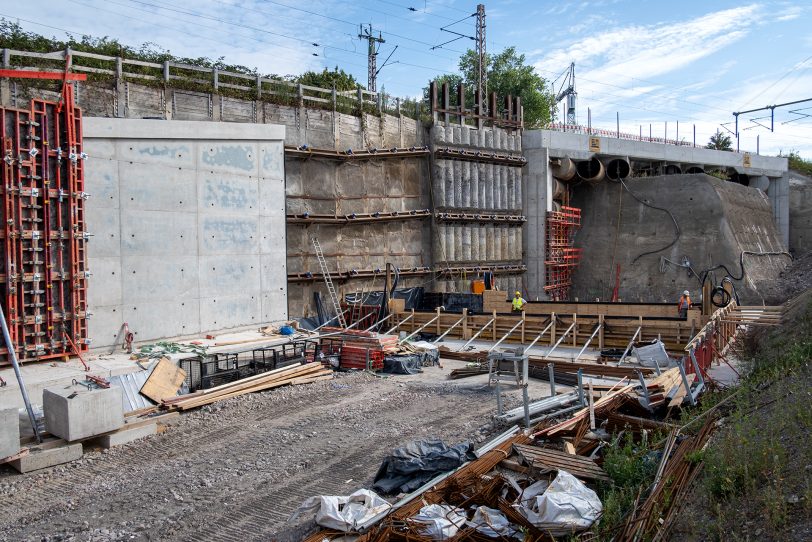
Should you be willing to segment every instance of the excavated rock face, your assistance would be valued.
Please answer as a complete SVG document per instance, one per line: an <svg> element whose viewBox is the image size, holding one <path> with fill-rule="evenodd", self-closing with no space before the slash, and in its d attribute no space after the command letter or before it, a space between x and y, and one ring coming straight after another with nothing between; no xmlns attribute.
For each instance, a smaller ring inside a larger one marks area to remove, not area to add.
<svg viewBox="0 0 812 542"><path fill-rule="evenodd" d="M615 181L576 191L574 205L582 209L582 225L574 244L584 250L580 267L576 273L571 296L584 300L610 297L615 281L615 264L621 265L619 297L624 301L659 302L676 301L683 290L690 290L695 301L699 301L700 279L683 266L686 261L697 275L716 267L710 274L715 286L726 275L730 274L743 303L762 302L762 291L778 277L790 262L788 255L754 255L747 252L767 252L784 253L786 249L774 221L769 200L763 191L702 174L688 174L625 180L626 186L642 203ZM743 253L744 277L740 267Z"/></svg>
<svg viewBox="0 0 812 542"><path fill-rule="evenodd" d="M789 171L789 210L790 230L789 247L794 256L800 257L812 251L812 178L800 174L794 171Z"/></svg>

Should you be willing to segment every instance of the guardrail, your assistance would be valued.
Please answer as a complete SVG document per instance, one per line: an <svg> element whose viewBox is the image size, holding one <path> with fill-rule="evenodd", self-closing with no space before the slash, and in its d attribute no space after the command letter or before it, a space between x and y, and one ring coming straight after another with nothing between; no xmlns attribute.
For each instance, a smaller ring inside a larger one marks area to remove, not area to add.
<svg viewBox="0 0 812 542"><path fill-rule="evenodd" d="M250 74L219 70L215 67L205 67L171 61L151 62L73 50L69 49L47 53L2 49L0 55L3 69L37 70L47 65L64 71L67 65L72 71L111 77L117 81L141 81L148 84L180 82L201 85L215 92L226 89L248 93L257 99L275 97L282 101L317 107L337 109L347 107L360 111L371 110L416 118L420 115L420 102L414 102L409 111L402 110L403 100L382 92L371 92L361 88L348 91L338 91L334 88L324 88L306 85L279 78L262 77L258 74Z"/></svg>

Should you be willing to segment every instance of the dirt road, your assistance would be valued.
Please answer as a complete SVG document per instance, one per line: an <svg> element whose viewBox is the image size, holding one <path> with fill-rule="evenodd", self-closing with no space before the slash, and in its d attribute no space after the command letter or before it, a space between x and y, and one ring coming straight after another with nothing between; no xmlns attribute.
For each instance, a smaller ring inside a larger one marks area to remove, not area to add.
<svg viewBox="0 0 812 542"><path fill-rule="evenodd" d="M489 422L496 404L492 393L482 386L482 377L449 383L442 380L448 371L429 367L423 375L382 379L368 374L341 375L333 381L282 389L236 398L184 415L164 433L104 452L88 452L77 462L21 477L5 466L0 474L0 540L92 540L231 541L268 540L285 528L285 520L306 497L319 494L347 494L370 482L386 452L420 437L439 436L449 444L469 439L482 442L490 432Z"/></svg>

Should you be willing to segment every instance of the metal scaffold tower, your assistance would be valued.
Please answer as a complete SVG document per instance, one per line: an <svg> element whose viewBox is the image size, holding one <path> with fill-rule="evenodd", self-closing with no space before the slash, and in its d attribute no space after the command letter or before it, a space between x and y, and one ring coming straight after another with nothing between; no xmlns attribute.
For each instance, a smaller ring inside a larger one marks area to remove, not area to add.
<svg viewBox="0 0 812 542"><path fill-rule="evenodd" d="M476 41L478 60L478 98L477 103L482 105L485 101L484 98L487 94L487 69L486 46L485 5L480 3L477 7L476 18Z"/></svg>
<svg viewBox="0 0 812 542"><path fill-rule="evenodd" d="M546 227L545 270L546 277L544 289L552 301L558 301L567 300L572 282L572 277L580 261L582 249L573 247L575 235L581 224L581 210L573 207L562 206L560 211L551 211L547 212Z"/></svg>

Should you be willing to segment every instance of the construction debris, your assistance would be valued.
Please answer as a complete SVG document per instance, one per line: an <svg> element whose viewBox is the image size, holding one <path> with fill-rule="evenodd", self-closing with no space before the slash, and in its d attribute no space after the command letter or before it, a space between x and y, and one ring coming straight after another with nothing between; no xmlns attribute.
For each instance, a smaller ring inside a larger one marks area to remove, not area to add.
<svg viewBox="0 0 812 542"><path fill-rule="evenodd" d="M403 447L393 450L391 454L385 458L374 479L373 487L385 494L391 494L399 492L407 493L419 487L439 473L446 472L458 467L468 460L473 459L473 446L467 442L450 447L438 439L432 439L413 442Z"/></svg>

